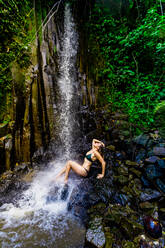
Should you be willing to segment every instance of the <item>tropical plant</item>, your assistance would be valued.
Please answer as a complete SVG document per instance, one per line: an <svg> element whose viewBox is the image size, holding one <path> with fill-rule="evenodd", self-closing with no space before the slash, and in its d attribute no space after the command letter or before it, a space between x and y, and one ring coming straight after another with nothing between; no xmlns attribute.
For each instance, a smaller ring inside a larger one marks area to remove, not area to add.
<svg viewBox="0 0 165 248"><path fill-rule="evenodd" d="M101 92L104 92L106 96L107 102L111 103L112 109L114 110L119 108L128 113L130 121L139 125L140 126L148 127L152 126L153 120L153 111L156 105L161 99L165 99L165 90L164 86L165 72L165 18L160 9L160 4L153 4L153 1L146 1L145 5L140 2L138 6L139 10L135 25L130 24L130 17L128 13L119 18L112 15L98 4L93 11L90 26L90 40L93 40L88 44L95 44L91 48L93 55L101 54L103 61L104 61L99 69L100 82L104 82L102 85ZM130 3L130 10L134 7Z"/></svg>

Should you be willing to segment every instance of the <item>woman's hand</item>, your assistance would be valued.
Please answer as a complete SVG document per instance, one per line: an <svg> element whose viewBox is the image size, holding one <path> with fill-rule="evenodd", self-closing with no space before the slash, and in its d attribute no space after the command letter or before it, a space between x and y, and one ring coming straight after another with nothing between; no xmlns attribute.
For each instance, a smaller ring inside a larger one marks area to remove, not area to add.
<svg viewBox="0 0 165 248"><path fill-rule="evenodd" d="M104 175L102 174L98 174L97 177L97 179L100 179L104 177Z"/></svg>
<svg viewBox="0 0 165 248"><path fill-rule="evenodd" d="M104 148L105 146L105 145L102 141L101 143Z"/></svg>

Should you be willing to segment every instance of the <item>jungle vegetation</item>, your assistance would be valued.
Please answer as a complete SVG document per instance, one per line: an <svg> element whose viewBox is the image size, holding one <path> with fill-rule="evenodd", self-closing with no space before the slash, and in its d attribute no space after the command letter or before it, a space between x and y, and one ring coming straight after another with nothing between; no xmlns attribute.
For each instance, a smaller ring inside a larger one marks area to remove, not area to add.
<svg viewBox="0 0 165 248"><path fill-rule="evenodd" d="M109 9L102 5L102 1L95 1L95 7L91 9L89 19L85 27L88 34L88 49L90 52L90 65L94 60L93 73L98 73L100 94L106 96L103 98L100 97L100 101L103 105L108 103L112 111L120 109L129 115L129 121L141 127L150 128L153 126L154 118L154 109L161 101L165 100L165 89L164 85L165 75L165 0L126 0L121 1L123 4L120 10L117 14L110 13ZM34 8L32 1L26 0L0 0L0 18L1 22L0 29L0 93L0 120L4 121L6 106L6 102L10 100L10 95L12 98L13 82L10 67L12 63L17 63L23 68L27 68L30 62L31 50L31 43L33 40L35 32L34 27ZM53 5L55 1L50 1L46 4L46 0L39 0L45 8L42 10L36 5L38 16L38 27L46 15L46 9ZM80 1L86 4L89 0ZM75 1L70 0L71 4Z"/></svg>
<svg viewBox="0 0 165 248"><path fill-rule="evenodd" d="M101 85L101 93L104 97L104 103L109 103L113 111L120 109L129 115L130 122L137 125L137 127L152 128L154 120L154 110L158 104L165 99L165 18L164 14L165 8L165 1L149 0L148 1L140 0L136 1L130 0L128 5L121 9L120 14L110 14L109 9L103 7L98 1L93 10L88 28L90 36L89 50L90 48L94 60L96 60L97 68Z"/></svg>

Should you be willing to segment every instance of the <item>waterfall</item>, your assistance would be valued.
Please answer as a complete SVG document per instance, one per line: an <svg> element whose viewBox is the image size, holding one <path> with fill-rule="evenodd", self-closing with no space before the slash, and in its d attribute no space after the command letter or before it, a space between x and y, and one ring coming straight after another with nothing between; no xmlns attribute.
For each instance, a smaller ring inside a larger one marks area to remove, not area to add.
<svg viewBox="0 0 165 248"><path fill-rule="evenodd" d="M63 192L63 185L52 181L70 156L75 136L76 122L75 113L77 106L76 100L77 98L76 92L77 88L76 71L76 59L78 44L78 37L76 31L76 26L72 17L69 5L66 4L64 18L64 33L62 39L61 49L59 53L59 77L57 81L57 85L59 89L59 93L58 114L57 132L60 141L59 146L59 150L62 150L62 159L51 161L44 171L40 171L33 180L29 188L20 196L20 200L14 204L4 204L0 209L0 247L5 248L13 248L20 247L22 248L35 247L66 248L83 247L85 231L78 221L77 221L71 216L67 210L68 201L73 189L80 179L76 180L69 179L69 189L67 193L67 197L62 198L61 196Z"/></svg>
<svg viewBox="0 0 165 248"><path fill-rule="evenodd" d="M77 81L76 76L76 59L78 44L78 39L76 31L75 25L68 3L65 8L64 23L64 32L61 51L60 52L59 68L60 76L58 80L58 84L60 93L59 113L60 113L59 120L59 136L61 145L63 148L63 154L68 160L70 157L72 145L74 141L74 134L73 130L75 130L76 120L75 116L76 100L75 98L76 92Z"/></svg>

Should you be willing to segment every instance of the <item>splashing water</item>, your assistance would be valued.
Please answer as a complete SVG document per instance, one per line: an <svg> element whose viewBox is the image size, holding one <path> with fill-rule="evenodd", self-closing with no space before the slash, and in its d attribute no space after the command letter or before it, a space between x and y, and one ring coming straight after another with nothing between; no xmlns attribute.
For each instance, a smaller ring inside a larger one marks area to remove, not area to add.
<svg viewBox="0 0 165 248"><path fill-rule="evenodd" d="M75 103L76 73L75 64L76 66L77 44L78 38L75 30L75 26L69 6L67 4L65 8L64 25L64 33L59 63L60 73L60 77L58 81L58 85L60 90L60 96L61 100L59 104L60 115L59 120L59 128L58 132L61 143L64 147L63 154L63 159L51 162L44 172L43 170L37 174L30 186L20 197L20 199L15 206L12 204L5 204L0 207L0 248L15 248L19 247L24 248L42 247L57 248L81 248L84 244L85 229L67 212L67 205L73 189L79 182L79 180L69 180L69 188L64 193L64 185L58 183L52 182L55 177L62 167L64 167L66 159L68 159L72 149L73 136L73 131L75 127L75 115L74 117Z"/></svg>
<svg viewBox="0 0 165 248"><path fill-rule="evenodd" d="M77 222L67 211L67 203L73 188L77 182L70 180L67 200L63 200L61 197L63 188L55 182L51 183L57 173L59 165L57 162L53 162L49 165L51 169L48 171L40 171L37 176L31 184L30 188L24 192L16 207L12 204L4 204L0 209L0 247L4 248L17 247L57 247L61 248L76 247L82 247L84 234L84 229ZM50 196L57 197L52 199ZM72 240L70 239L70 235L72 235Z"/></svg>

